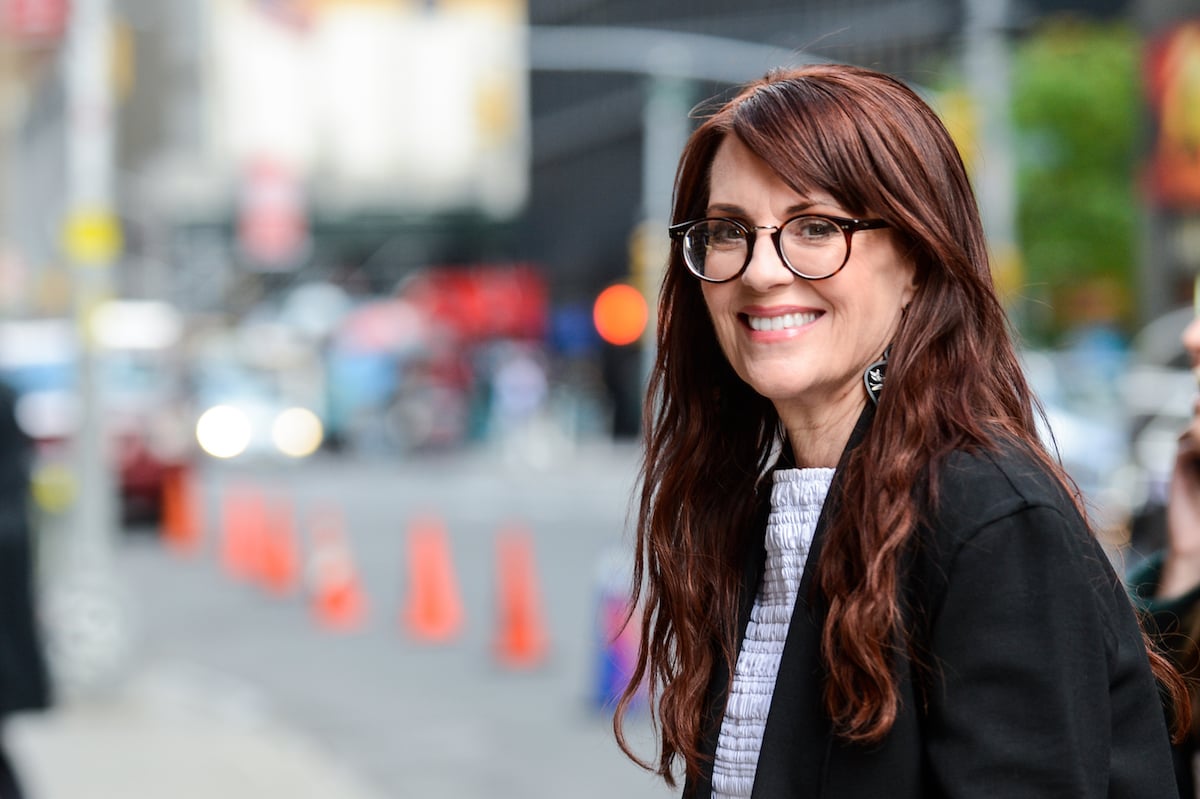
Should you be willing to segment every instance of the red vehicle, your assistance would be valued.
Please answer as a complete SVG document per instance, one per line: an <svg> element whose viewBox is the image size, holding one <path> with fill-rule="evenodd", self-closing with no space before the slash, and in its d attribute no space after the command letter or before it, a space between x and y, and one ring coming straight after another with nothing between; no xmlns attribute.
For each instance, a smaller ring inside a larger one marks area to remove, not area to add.
<svg viewBox="0 0 1200 799"><path fill-rule="evenodd" d="M163 333L179 333L170 323L170 310L156 305L119 303L112 308L124 325L137 328L138 340L123 339L119 335L97 336L100 345L95 353L96 395L106 435L107 452L121 502L122 516L128 521L156 521L168 472L185 466L190 460L190 443L175 380L171 374L169 353L176 336L164 340ZM0 378L17 390L17 422L37 445L39 472L65 473L70 467L70 444L81 423L80 371L79 344L74 321L64 319L36 319L0 323ZM58 502L69 501L60 494Z"/></svg>

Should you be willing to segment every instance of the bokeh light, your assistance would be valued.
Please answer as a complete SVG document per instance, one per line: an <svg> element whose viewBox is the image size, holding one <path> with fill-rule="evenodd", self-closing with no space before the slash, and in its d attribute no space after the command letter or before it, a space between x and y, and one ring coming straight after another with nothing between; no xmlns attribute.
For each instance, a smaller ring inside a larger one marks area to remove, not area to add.
<svg viewBox="0 0 1200 799"><path fill-rule="evenodd" d="M319 447L323 438L323 428L320 419L309 409L298 407L292 407L281 412L276 418L272 427L272 439L278 450L289 457L300 458L313 454Z"/></svg>
<svg viewBox="0 0 1200 799"><path fill-rule="evenodd" d="M616 284L605 289L598 297L594 306L593 317L598 333L604 341L616 345L625 345L637 341L644 331L648 317L648 309L645 299L638 290L628 284Z"/></svg>
<svg viewBox="0 0 1200 799"><path fill-rule="evenodd" d="M235 457L245 452L251 441L252 431L250 420L244 412L232 406L226 405L218 405L209 409L202 414L196 425L196 439L203 450L214 457L226 459Z"/></svg>

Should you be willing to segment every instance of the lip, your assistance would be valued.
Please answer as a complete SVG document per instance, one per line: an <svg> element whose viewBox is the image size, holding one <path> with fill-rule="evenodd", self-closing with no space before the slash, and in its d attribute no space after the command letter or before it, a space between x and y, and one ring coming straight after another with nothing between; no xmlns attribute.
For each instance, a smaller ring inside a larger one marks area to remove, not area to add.
<svg viewBox="0 0 1200 799"><path fill-rule="evenodd" d="M774 340L794 337L809 327L823 316L824 311L818 309L795 306L780 306L774 307L750 306L739 310L738 319L744 331L748 333L753 340Z"/></svg>

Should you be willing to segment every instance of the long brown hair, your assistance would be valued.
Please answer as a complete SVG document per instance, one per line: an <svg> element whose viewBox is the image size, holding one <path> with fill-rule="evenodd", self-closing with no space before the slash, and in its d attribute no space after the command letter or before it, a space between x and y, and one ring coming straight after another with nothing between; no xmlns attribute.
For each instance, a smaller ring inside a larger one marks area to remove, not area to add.
<svg viewBox="0 0 1200 799"><path fill-rule="evenodd" d="M828 609L821 651L827 671L824 704L838 734L850 741L877 742L886 735L897 717L898 703L892 644L903 632L898 585L898 557L921 519L913 482L927 486L926 499L936 498L936 467L951 451L990 449L1002 438L1025 446L1066 487L1070 480L1038 441L1035 400L1018 363L1004 310L995 294L978 209L957 149L936 115L915 93L893 77L846 65L820 65L773 73L747 87L698 127L683 150L676 178L672 222L702 217L708 203L709 169L720 143L735 135L798 193L826 192L850 214L885 218L916 268L916 293L892 344L887 384L869 431L842 468L839 512L831 519L815 577ZM614 723L621 746L636 760L621 731L624 715L640 686L646 686L661 747L654 770L673 785L677 757L694 778L702 767L699 746L708 681L719 657L734 671L738 594L744 556L755 535L760 480L767 470L780 422L772 405L737 377L720 350L697 280L688 274L676 243L662 284L656 354L645 408L646 428L633 599L643 607L639 654L633 679L618 705ZM1171 691L1182 689L1166 662L1152 652L1155 671Z"/></svg>

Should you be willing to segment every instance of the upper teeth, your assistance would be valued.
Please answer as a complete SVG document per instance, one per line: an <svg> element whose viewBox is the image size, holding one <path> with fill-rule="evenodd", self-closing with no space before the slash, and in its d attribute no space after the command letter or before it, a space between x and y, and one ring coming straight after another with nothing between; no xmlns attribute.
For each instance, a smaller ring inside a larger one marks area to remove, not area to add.
<svg viewBox="0 0 1200 799"><path fill-rule="evenodd" d="M749 326L756 331L779 330L801 326L813 321L818 317L818 313L810 312L808 313L792 313L769 317L748 316Z"/></svg>

